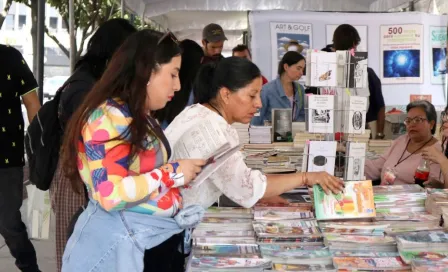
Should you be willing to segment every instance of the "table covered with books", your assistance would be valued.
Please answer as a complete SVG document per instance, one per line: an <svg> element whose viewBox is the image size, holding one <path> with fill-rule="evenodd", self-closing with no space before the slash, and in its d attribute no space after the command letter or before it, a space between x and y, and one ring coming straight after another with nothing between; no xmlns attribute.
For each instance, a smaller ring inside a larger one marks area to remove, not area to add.
<svg viewBox="0 0 448 272"><path fill-rule="evenodd" d="M211 207L207 212L202 222L193 232L193 245L186 271L426 271L448 271L448 234L445 230L448 220L448 190L424 189L418 185L372 186L371 181L347 181L345 191L338 195L326 195L317 185L311 190L304 188L299 188L282 196L289 200L289 204L270 206L266 204L258 204L252 209L233 207Z"/></svg>

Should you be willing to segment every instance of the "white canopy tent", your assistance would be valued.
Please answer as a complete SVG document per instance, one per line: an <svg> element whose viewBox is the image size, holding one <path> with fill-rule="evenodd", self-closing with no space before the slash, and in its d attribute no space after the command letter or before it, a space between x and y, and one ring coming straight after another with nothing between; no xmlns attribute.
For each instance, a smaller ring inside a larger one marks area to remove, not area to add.
<svg viewBox="0 0 448 272"><path fill-rule="evenodd" d="M261 10L318 11L351 12L387 12L392 10L398 11L409 6L409 0L122 0L125 7L130 11L146 19L149 19L159 24L164 29L168 28L175 33L181 39L189 38L200 43L202 36L202 28L211 22L219 24L224 28L228 40L225 44L224 53L228 54L231 49L238 44L243 43L243 32L248 30L247 12ZM427 12L431 12L435 9L430 6L435 6L440 10L448 11L448 0L415 0L416 10Z"/></svg>

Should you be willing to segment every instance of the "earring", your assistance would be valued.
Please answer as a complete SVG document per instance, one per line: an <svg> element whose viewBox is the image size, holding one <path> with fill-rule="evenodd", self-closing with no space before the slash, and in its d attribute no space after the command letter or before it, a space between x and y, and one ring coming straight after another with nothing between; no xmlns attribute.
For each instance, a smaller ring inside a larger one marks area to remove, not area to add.
<svg viewBox="0 0 448 272"><path fill-rule="evenodd" d="M147 86L151 85L150 84L150 81L148 81Z"/></svg>

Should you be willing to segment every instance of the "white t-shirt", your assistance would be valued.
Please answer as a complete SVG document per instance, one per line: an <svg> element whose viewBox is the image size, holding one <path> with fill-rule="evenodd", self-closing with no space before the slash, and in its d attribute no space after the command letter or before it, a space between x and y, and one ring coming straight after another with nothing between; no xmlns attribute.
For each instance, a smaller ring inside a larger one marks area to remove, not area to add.
<svg viewBox="0 0 448 272"><path fill-rule="evenodd" d="M198 186L193 188L181 188L184 206L188 206L193 204L197 204L207 208L217 201L219 197L223 194L240 205L247 208L252 207L264 195L266 188L266 176L257 170L253 170L247 167L243 159L243 155L238 151L233 155L216 171L205 181ZM223 117L198 103L187 108L178 115L167 128L164 132L172 148L181 136L190 128L206 120L210 120L220 125L224 134L228 140L232 148L239 145L239 138L237 132Z"/></svg>

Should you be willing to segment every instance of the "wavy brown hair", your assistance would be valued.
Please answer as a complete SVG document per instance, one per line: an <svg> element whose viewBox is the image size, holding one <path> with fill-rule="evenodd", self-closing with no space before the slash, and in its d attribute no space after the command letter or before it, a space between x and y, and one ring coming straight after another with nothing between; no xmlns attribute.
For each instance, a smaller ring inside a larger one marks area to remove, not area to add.
<svg viewBox="0 0 448 272"><path fill-rule="evenodd" d="M172 58L181 54L181 50L177 43L173 40L171 35L162 35L150 30L141 30L131 35L114 54L101 78L87 95L82 104L72 117L65 132L65 136L61 150L62 164L65 176L69 179L74 190L80 194L83 190L83 184L78 169L78 153L82 130L91 113L108 99L117 98L126 103L132 116L132 120L126 131L117 137L108 141L127 139L131 145L130 161L134 158L137 153L145 148L144 143L148 136L154 134L148 124L146 104L147 98L146 86L153 71L157 72L159 65L169 63Z"/></svg>

